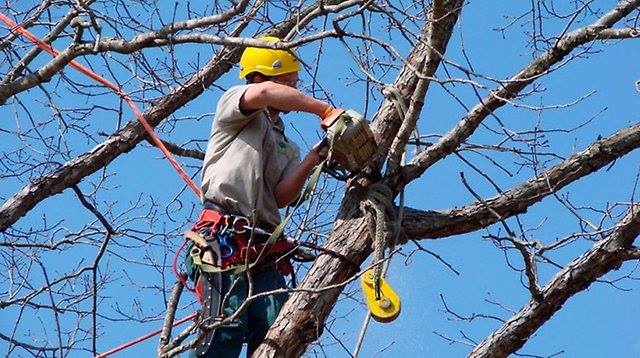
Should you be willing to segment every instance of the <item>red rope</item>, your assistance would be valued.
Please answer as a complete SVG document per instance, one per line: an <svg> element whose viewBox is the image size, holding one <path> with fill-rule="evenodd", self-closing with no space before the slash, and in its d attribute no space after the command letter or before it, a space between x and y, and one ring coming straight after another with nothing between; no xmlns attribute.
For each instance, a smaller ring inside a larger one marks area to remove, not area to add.
<svg viewBox="0 0 640 358"><path fill-rule="evenodd" d="M135 339L121 345L106 352L96 355L95 358L103 358L107 357L112 354L116 353L132 346L154 336L160 333L163 329L159 329L148 333ZM172 327L174 327L185 322L193 319L198 313L194 313L177 321L173 323Z"/></svg>
<svg viewBox="0 0 640 358"><path fill-rule="evenodd" d="M186 239L185 239L176 252L173 259L172 264L173 271L180 283L188 290L192 292L195 292L195 288L189 287L187 283L186 276L178 271L177 264L178 259L188 240Z"/></svg>
<svg viewBox="0 0 640 358"><path fill-rule="evenodd" d="M72 59L68 65L110 89L123 98L136 116L151 139L162 152L173 167L198 198L201 198L201 191L190 178L175 159L155 133L152 126L146 120L129 95L116 85L84 66ZM53 56L58 56L60 52L31 33L0 12L0 20L11 27L10 32L16 32L23 36L43 50L49 53ZM95 358L106 357L111 354L118 352L160 333L163 329L158 329L99 355ZM182 275L177 272L176 258L174 258L173 268L177 278L190 290L193 290L188 287ZM173 327L196 317L196 313L174 322ZM184 245L184 242L178 251L178 255Z"/></svg>
<svg viewBox="0 0 640 358"><path fill-rule="evenodd" d="M120 96L125 100L140 122L149 136L156 145L162 151L166 158L177 172L198 198L202 197L200 190L177 162L162 142L157 136L151 126L134 103L130 96L119 87L72 59L68 64L75 69L110 89ZM44 42L28 31L16 23L4 14L0 13L0 20L10 26L12 32L16 32L23 36L45 51L49 53L55 57L59 55L59 51L54 48L50 45Z"/></svg>

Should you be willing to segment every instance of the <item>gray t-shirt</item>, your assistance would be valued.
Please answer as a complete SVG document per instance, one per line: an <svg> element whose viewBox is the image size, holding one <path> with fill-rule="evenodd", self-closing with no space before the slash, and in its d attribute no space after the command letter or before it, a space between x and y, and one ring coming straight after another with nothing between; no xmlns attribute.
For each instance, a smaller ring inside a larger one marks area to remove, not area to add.
<svg viewBox="0 0 640 358"><path fill-rule="evenodd" d="M256 209L258 224L274 226L281 222L275 197L275 189L287 168L297 165L301 160L298 146L284 136L284 123L278 118L274 124L265 110L259 110L246 115L241 112L239 106L241 98L249 85L234 86L225 92L218 103L204 161L202 173L202 186L203 200L212 202L234 213L241 214L250 218L254 209Z"/></svg>

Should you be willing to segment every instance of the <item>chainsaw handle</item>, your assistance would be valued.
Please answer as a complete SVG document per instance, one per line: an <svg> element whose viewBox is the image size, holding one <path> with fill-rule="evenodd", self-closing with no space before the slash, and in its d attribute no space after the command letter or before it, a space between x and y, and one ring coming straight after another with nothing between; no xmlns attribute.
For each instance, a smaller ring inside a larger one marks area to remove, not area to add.
<svg viewBox="0 0 640 358"><path fill-rule="evenodd" d="M345 111L345 110L341 108L337 108L329 107L324 113L321 119L321 127L325 132Z"/></svg>
<svg viewBox="0 0 640 358"><path fill-rule="evenodd" d="M330 144L328 136L324 136L323 139L314 145L311 150L317 153L321 159L325 159L327 155L326 149L327 151Z"/></svg>

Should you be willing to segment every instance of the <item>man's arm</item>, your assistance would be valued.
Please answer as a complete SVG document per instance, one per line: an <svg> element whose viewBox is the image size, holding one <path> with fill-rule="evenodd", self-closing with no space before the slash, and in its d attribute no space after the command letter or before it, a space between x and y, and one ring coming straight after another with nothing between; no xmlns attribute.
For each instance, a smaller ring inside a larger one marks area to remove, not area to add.
<svg viewBox="0 0 640 358"><path fill-rule="evenodd" d="M322 158L326 157L328 148L324 144L322 141L314 146L303 160L297 165L288 170L284 173L283 177L278 183L275 190L275 196L278 207L282 208L290 204L297 199L307 178L313 170L313 168L321 162Z"/></svg>
<svg viewBox="0 0 640 358"><path fill-rule="evenodd" d="M307 95L294 88L284 85L269 81L249 85L240 100L240 108L242 112L249 113L259 109L271 108L282 111L301 111L315 114L322 118L327 110L332 107L327 103Z"/></svg>

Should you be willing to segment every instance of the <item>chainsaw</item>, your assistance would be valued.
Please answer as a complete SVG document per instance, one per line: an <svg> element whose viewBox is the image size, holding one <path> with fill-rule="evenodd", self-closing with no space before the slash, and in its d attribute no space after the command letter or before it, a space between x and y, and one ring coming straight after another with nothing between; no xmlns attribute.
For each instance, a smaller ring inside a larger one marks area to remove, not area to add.
<svg viewBox="0 0 640 358"><path fill-rule="evenodd" d="M323 169L327 173L340 180L346 180L356 175L365 167L369 164L375 155L378 147L375 137L368 123L363 116L352 110L345 111L340 109L334 109L331 114L323 119L321 125L322 129L326 131L326 141L330 148L327 163Z"/></svg>

